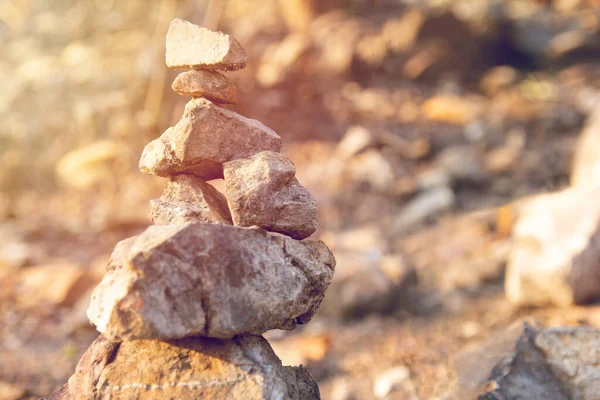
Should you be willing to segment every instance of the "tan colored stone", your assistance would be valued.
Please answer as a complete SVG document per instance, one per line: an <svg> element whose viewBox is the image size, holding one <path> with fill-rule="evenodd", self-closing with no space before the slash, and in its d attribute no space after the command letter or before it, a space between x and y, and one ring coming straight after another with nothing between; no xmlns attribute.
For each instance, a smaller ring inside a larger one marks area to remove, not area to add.
<svg viewBox="0 0 600 400"><path fill-rule="evenodd" d="M237 400L272 399L315 400L320 398L318 386L304 367L284 367L264 338L245 334L229 340L221 340L197 337L167 342L148 340L121 342L111 342L102 335L95 340L79 362L75 373L61 390L49 397L49 399L146 399L151 400L168 399L228 399Z"/></svg>
<svg viewBox="0 0 600 400"><path fill-rule="evenodd" d="M239 70L246 66L248 57L246 52L237 40L226 34L219 32L214 32L176 17L171 23L166 38L166 63L169 68L178 69L200 69Z"/></svg>
<svg viewBox="0 0 600 400"><path fill-rule="evenodd" d="M295 325L307 323L315 313L332 278L335 261L332 254L322 242L314 241L302 242L257 228L241 228L228 225L194 223L196 224L151 226L132 243L124 242L110 260L113 266L94 292L88 314L91 321L110 339L172 339L195 335L223 338L228 338L241 333L259 334L271 329L293 329Z"/></svg>
<svg viewBox="0 0 600 400"><path fill-rule="evenodd" d="M140 160L140 169L143 173L156 175L164 177L183 173L192 174L204 180L223 178L222 163L251 156L262 151L281 151L282 140L275 132L258 121L246 118L234 112L218 106L203 98L192 99L187 105L182 118L175 126L170 128L159 138L149 143L144 150Z"/></svg>
<svg viewBox="0 0 600 400"><path fill-rule="evenodd" d="M216 103L236 104L236 88L226 77L216 71L202 70L198 71L197 70L183 72L177 76L172 85L172 89L181 95L185 95L197 97L204 97Z"/></svg>
<svg viewBox="0 0 600 400"><path fill-rule="evenodd" d="M311 235L318 227L316 202L307 190L301 186L295 177L295 167L287 157L278 153L265 151L246 159L235 160L224 164L225 192L235 225L242 226L259 226L267 230L281 233L297 239L303 239Z"/></svg>
<svg viewBox="0 0 600 400"><path fill-rule="evenodd" d="M564 306L586 302L600 295L600 265L597 261L600 257L600 204L597 200L600 196L600 187L580 186L567 189L560 192L537 196L521 206L519 212L519 218L513 231L512 246L508 259L505 286L506 297L514 304L528 306L542 306L550 304Z"/></svg>
<svg viewBox="0 0 600 400"><path fill-rule="evenodd" d="M177 175L170 178L161 197L150 201L150 217L155 224L179 224L189 222L200 222L233 224L225 196L219 192L211 185L190 175Z"/></svg>
<svg viewBox="0 0 600 400"><path fill-rule="evenodd" d="M600 108L590 115L580 136L573 155L573 163L570 180L572 185L577 186L588 185L600 185L600 158L599 154L600 138Z"/></svg>

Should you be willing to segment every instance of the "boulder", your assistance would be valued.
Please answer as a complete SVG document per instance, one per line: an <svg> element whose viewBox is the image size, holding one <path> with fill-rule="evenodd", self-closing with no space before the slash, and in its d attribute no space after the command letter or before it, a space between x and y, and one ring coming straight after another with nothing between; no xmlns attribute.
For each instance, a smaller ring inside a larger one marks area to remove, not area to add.
<svg viewBox="0 0 600 400"><path fill-rule="evenodd" d="M514 304L528 306L541 306L549 304L560 306L566 306L591 300L600 294L600 205L597 200L600 195L600 187L584 187L571 188L555 193L537 196L520 207L519 218L513 230L513 243L508 259L505 289L508 299Z"/></svg>
<svg viewBox="0 0 600 400"><path fill-rule="evenodd" d="M246 52L237 40L227 34L212 31L177 18L171 22L166 38L166 63L169 68L178 69L196 69L239 70L246 66L248 57Z"/></svg>
<svg viewBox="0 0 600 400"><path fill-rule="evenodd" d="M200 97L204 97L216 103L236 104L236 87L224 76L216 71L202 70L199 71L193 70L181 73L175 79L172 85L172 89L181 95Z"/></svg>
<svg viewBox="0 0 600 400"><path fill-rule="evenodd" d="M191 224L151 226L136 239L118 247L110 262L111 268L93 294L88 316L97 329L112 340L148 339L174 339L197 335L220 338L230 338L241 333L260 334L271 329L292 329L298 324L307 323L315 313L333 276L335 261L329 249L320 241L299 242L286 236L267 232L259 228L244 228L221 224L189 223Z"/></svg>
<svg viewBox="0 0 600 400"><path fill-rule="evenodd" d="M155 224L179 224L189 222L223 223L232 224L231 216L227 204L227 199L211 185L190 175L177 175L170 178L161 197L150 201L150 217Z"/></svg>
<svg viewBox="0 0 600 400"><path fill-rule="evenodd" d="M225 180L225 192L233 220L235 225L248 227L256 225L270 231L281 233L297 239L303 239L314 233L318 226L316 201L304 187L300 185L295 176L295 168L291 161L284 155L266 150L249 158L231 161L224 164L223 168Z"/></svg>
<svg viewBox="0 0 600 400"><path fill-rule="evenodd" d="M222 163L251 156L260 152L269 150L279 152L283 141L275 132L258 121L246 118L234 112L216 105L206 99L196 98L187 103L182 119L175 126L170 128L159 137L146 146L141 157L139 167L142 172L165 177L184 173L194 175L204 180L223 178Z"/></svg>
<svg viewBox="0 0 600 400"><path fill-rule="evenodd" d="M591 400L600 399L600 353L597 349L600 344L600 331L590 327L562 327L539 329L526 325L523 334L516 340L515 345L494 367L486 384L485 392L477 398L482 399L496 400L504 399L556 399Z"/></svg>
<svg viewBox="0 0 600 400"><path fill-rule="evenodd" d="M224 340L196 337L166 342L155 340L147 340L120 342L111 342L101 334L82 357L75 372L66 385L48 399L135 399L234 399L320 399L318 385L304 367L284 367L264 338L245 334L229 340Z"/></svg>

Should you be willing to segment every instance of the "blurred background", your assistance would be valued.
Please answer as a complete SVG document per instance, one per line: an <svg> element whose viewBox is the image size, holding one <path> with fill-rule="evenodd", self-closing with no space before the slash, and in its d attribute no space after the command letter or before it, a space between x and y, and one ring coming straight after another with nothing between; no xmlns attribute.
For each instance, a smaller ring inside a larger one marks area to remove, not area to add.
<svg viewBox="0 0 600 400"><path fill-rule="evenodd" d="M600 324L600 307L525 300L529 308L518 307L504 291L506 264L515 264L515 227L531 200L573 187L576 171L585 171L579 181L592 182L600 151L600 118L593 116L600 94L600 16L597 0L389 0L0 0L0 399L30 399L47 394L67 381L84 350L97 335L85 316L91 290L99 281L116 241L140 232L150 223L146 216L148 200L160 196L165 180L143 175L136 168L143 146L179 120L186 100L169 88L177 73L164 65L164 41L169 22L176 16L233 35L248 51L250 59L247 69L228 74L238 89L237 112L265 123L284 137L284 151L295 163L300 181L318 200L321 226L314 237L326 241L338 259L336 277L314 322L291 332L270 332L266 335L285 364L305 364L319 382L323 399L450 399L459 389L453 360L462 350L494 335L518 319L529 316L548 325ZM564 218L547 225L544 218L555 214L553 201L535 208L542 215L530 225L543 236L577 229L568 224L582 217L599 221L593 196L582 195L559 206ZM536 251L563 251L560 240L536 238ZM600 255L593 252L589 268L594 270ZM590 239L590 231L572 233Z"/></svg>

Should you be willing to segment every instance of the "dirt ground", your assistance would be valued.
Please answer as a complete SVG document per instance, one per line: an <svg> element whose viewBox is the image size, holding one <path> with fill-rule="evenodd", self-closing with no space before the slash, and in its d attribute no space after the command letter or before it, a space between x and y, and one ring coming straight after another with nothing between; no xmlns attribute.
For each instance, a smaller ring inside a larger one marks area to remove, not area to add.
<svg viewBox="0 0 600 400"><path fill-rule="evenodd" d="M567 308L515 309L504 297L503 281L512 228L520 199L567 186L575 143L599 96L599 17L593 1L425 1L345 0L318 2L261 0L252 5L242 1L47 1L10 0L0 3L0 41L4 54L0 59L0 314L0 399L29 399L46 395L67 381L84 350L98 334L84 317L91 287L99 278L116 242L145 230L147 201L160 195L163 181L140 174L136 165L143 146L179 119L185 100L169 89L175 74L164 67L164 32L175 15L233 34L250 52L248 69L230 74L238 89L237 113L260 120L280 134L300 180L319 201L320 226L315 236L331 245L338 259L338 274L346 269L343 261L373 251L401 256L415 281L394 289L384 307L367 300L360 310L326 311L293 332L270 332L265 334L284 363L304 363L318 381L323 399L455 399L459 390L453 360L464 350L496 335L515 321L528 318L545 325L600 324L600 308L595 305ZM367 145L340 144L354 126L369 132ZM405 371L407 377L389 384L386 371Z"/></svg>

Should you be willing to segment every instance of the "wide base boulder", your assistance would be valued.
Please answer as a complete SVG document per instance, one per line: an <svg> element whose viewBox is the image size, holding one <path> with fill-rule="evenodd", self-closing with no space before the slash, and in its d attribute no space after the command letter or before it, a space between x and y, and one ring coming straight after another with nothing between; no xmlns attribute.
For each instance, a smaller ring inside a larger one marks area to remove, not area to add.
<svg viewBox="0 0 600 400"><path fill-rule="evenodd" d="M194 337L166 342L155 340L147 340L120 342L111 342L102 334L90 347L79 362L75 373L64 387L52 395L48 396L47 400L109 399L118 400L142 399L146 400L179 399L251 400L256 399L273 400L278 399L311 400L320 398L318 386L304 367L284 367L265 339L259 336L243 335L227 340Z"/></svg>
<svg viewBox="0 0 600 400"><path fill-rule="evenodd" d="M93 293L88 315L92 323L111 340L154 339L175 339L197 335L221 338L229 338L242 333L261 334L271 329L292 329L298 324L307 323L315 313L333 276L335 261L329 249L320 241L298 241L283 235L267 232L259 228L244 228L220 224L191 223L179 225L151 226L138 237L117 246L109 264L109 271Z"/></svg>

